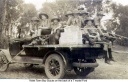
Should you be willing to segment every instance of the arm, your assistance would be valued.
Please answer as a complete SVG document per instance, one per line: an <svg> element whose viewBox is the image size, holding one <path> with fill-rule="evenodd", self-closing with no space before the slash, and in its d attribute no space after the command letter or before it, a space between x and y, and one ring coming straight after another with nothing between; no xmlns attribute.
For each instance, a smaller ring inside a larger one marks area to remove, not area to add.
<svg viewBox="0 0 128 82"><path fill-rule="evenodd" d="M67 21L67 25L70 26L71 24L72 18L69 18Z"/></svg>
<svg viewBox="0 0 128 82"><path fill-rule="evenodd" d="M40 22L39 28L37 29L50 29L51 24L50 24L49 20L44 21L46 22Z"/></svg>

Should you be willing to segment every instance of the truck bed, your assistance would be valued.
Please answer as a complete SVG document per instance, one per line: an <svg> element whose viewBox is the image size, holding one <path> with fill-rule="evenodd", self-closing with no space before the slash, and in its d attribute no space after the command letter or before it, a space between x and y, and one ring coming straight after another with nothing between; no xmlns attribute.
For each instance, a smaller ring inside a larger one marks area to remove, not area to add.
<svg viewBox="0 0 128 82"><path fill-rule="evenodd" d="M24 45L21 47L26 48L101 48L101 45L99 44L95 44L92 46L88 45L90 44L82 45L84 44L72 45L74 44L70 45L66 44L68 45Z"/></svg>

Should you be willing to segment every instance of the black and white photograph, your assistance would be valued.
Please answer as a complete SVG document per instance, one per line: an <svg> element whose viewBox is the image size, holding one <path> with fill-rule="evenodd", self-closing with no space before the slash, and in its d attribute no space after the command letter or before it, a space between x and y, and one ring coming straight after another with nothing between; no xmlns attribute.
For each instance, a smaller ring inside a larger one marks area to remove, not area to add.
<svg viewBox="0 0 128 82"><path fill-rule="evenodd" d="M110 79L128 79L128 0L0 0L0 79L59 79L80 79L82 80L73 82L87 82L86 80L92 79L103 79L101 80ZM29 82L35 82L37 81L29 80ZM44 80L39 82L45 82ZM84 81L81 79L86 79Z"/></svg>

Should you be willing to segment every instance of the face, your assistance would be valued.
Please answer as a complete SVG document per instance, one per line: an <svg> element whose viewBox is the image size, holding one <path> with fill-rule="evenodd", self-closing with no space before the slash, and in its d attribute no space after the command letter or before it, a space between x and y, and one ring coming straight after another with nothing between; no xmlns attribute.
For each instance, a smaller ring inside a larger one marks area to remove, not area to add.
<svg viewBox="0 0 128 82"><path fill-rule="evenodd" d="M102 16L98 16L99 19L102 19L104 17Z"/></svg>
<svg viewBox="0 0 128 82"><path fill-rule="evenodd" d="M92 25L92 21L88 21L87 25L91 25L90 26Z"/></svg>
<svg viewBox="0 0 128 82"><path fill-rule="evenodd" d="M74 16L72 15L68 15L68 18L72 18Z"/></svg>
<svg viewBox="0 0 128 82"><path fill-rule="evenodd" d="M88 15L86 14L82 14L83 19L84 18L88 17Z"/></svg>
<svg viewBox="0 0 128 82"><path fill-rule="evenodd" d="M32 21L33 24L37 24L38 22L35 20Z"/></svg>
<svg viewBox="0 0 128 82"><path fill-rule="evenodd" d="M75 16L76 18L80 15L78 14L74 14L74 18Z"/></svg>
<svg viewBox="0 0 128 82"><path fill-rule="evenodd" d="M53 23L57 24L59 21L58 20L54 20Z"/></svg>
<svg viewBox="0 0 128 82"><path fill-rule="evenodd" d="M48 18L44 15L41 15L41 19L44 20Z"/></svg>

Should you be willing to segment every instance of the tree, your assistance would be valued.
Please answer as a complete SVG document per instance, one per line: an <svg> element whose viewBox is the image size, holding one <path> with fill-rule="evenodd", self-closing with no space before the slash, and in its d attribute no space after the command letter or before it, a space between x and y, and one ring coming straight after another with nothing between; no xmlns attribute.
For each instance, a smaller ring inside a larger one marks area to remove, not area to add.
<svg viewBox="0 0 128 82"><path fill-rule="evenodd" d="M20 23L22 24L21 28L22 27L26 24L29 23L31 18L37 15L37 12L35 6L32 4L26 4L22 1L24 0L0 0L0 12L1 10L0 15L0 48L7 48L8 44L9 37L5 35L9 33L11 34L12 28L14 24L15 26L15 23Z"/></svg>
<svg viewBox="0 0 128 82"><path fill-rule="evenodd" d="M68 10L69 11L73 11L73 10L78 8L80 5L84 5L90 13L94 13L95 11L95 7L96 9L96 10L101 11L102 9L101 5L102 7L102 4L101 4L103 0L55 0L57 1L53 3L49 3L47 2L43 4L43 8L39 11L47 13L52 19L53 14L54 15L57 15L62 18L64 19L64 17Z"/></svg>
<svg viewBox="0 0 128 82"><path fill-rule="evenodd" d="M21 19L21 21L20 21L22 25L23 26L27 24L28 22L29 24L32 18L33 17L37 16L37 11L34 5L32 4L24 4L23 7L23 13Z"/></svg>
<svg viewBox="0 0 128 82"><path fill-rule="evenodd" d="M3 32L7 33L5 32L9 33L9 32L12 28L10 27L14 26L12 25L16 23L14 22L18 22L19 19L23 12L23 7L22 9L23 3L23 1L21 0L7 0L7 4L6 11L7 12L6 17L6 27L5 27ZM10 32L10 34L11 34L11 33Z"/></svg>

